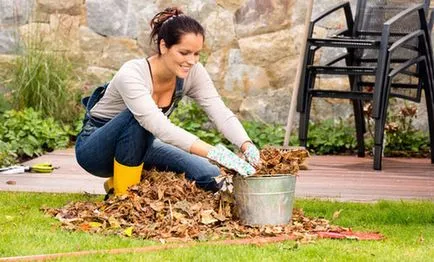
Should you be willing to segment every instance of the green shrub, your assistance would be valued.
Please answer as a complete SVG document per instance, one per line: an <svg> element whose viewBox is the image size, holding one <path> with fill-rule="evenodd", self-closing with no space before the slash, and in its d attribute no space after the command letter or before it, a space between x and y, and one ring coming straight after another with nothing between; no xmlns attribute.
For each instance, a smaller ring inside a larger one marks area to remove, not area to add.
<svg viewBox="0 0 434 262"><path fill-rule="evenodd" d="M82 129L83 125L84 113L85 112L84 109L82 109L80 115L79 113L79 117L74 120L71 124L63 124L63 128L66 134L69 136L70 140L70 141L74 142L75 141L78 134L79 134Z"/></svg>
<svg viewBox="0 0 434 262"><path fill-rule="evenodd" d="M13 149L11 145L0 140L0 167L9 166L15 164L17 161L17 156Z"/></svg>
<svg viewBox="0 0 434 262"><path fill-rule="evenodd" d="M0 140L8 144L7 150L8 149L19 157L31 157L38 156L47 151L51 151L57 148L63 148L67 146L69 142L69 137L60 124L50 117L43 117L43 114L32 109L28 108L21 111L10 110L5 112L0 118L2 124L0 127Z"/></svg>
<svg viewBox="0 0 434 262"><path fill-rule="evenodd" d="M283 126L276 124L270 124L262 123L254 121L243 121L242 123L247 132L249 136L258 148L262 148L267 145L274 145L281 146L284 140L285 130Z"/></svg>
<svg viewBox="0 0 434 262"><path fill-rule="evenodd" d="M53 117L58 120L65 122L70 122L74 120L77 114L79 108L78 101L80 94L73 86L72 78L74 74L71 62L68 60L63 52L50 51L45 48L40 48L37 44L24 49L23 55L17 57L11 73L11 80L9 86L12 92L13 97L12 102L14 109L19 110L26 108L31 107L40 112L44 115Z"/></svg>
<svg viewBox="0 0 434 262"><path fill-rule="evenodd" d="M416 130L413 124L413 120L417 117L417 108L415 104L407 102L401 105L396 102L396 100L391 100L391 102L393 113L388 113L387 122L385 126L385 135L384 154L387 156L424 156L429 154L429 147L430 143L428 134L419 130ZM368 129L373 129L373 120L369 118L370 123ZM371 135L374 131L370 130Z"/></svg>
<svg viewBox="0 0 434 262"><path fill-rule="evenodd" d="M387 156L403 156L412 157L425 156L429 154L429 138L427 133L414 129L413 121L417 114L417 108L415 104L407 103L400 105L392 100L392 105L399 108L393 108L388 115L385 127L385 133L384 154ZM357 143L355 135L355 127L345 120L328 120L316 123L310 123L308 139L308 149L315 154L332 154L353 153L357 147ZM365 135L365 146L367 153L372 153L372 148L374 144L373 139L374 120L370 116L370 109L368 106L366 112L367 117L367 132Z"/></svg>
<svg viewBox="0 0 434 262"><path fill-rule="evenodd" d="M357 148L357 143L355 135L355 129L346 122L342 120L334 120L330 119L316 123L311 122L309 126L309 131L308 135L307 148L312 152L319 155L328 154L337 154L348 153L353 151Z"/></svg>
<svg viewBox="0 0 434 262"><path fill-rule="evenodd" d="M423 156L429 154L429 138L427 134L421 131L415 130L409 130L409 131L389 133L386 134L386 139L385 152L384 152L386 156Z"/></svg>

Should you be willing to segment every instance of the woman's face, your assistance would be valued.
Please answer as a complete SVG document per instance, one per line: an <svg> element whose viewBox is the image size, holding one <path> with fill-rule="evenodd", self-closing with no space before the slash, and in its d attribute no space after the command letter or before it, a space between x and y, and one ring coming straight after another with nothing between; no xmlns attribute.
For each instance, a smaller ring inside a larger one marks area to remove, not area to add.
<svg viewBox="0 0 434 262"><path fill-rule="evenodd" d="M165 64L170 71L177 76L181 78L185 78L188 74L191 67L199 61L199 54L203 47L203 37L201 34L187 33L182 36L179 43L171 46L170 48L166 48L163 40L162 39L160 49L162 53L162 57Z"/></svg>

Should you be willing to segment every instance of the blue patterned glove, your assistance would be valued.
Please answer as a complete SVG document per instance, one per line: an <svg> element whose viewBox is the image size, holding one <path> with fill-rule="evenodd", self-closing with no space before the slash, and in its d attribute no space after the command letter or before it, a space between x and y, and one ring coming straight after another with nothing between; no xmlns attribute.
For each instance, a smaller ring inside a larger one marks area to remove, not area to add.
<svg viewBox="0 0 434 262"><path fill-rule="evenodd" d="M227 168L235 171L239 173L240 175L245 176L253 175L256 171L251 165L242 159L222 145L218 144L207 153L207 158L214 161Z"/></svg>
<svg viewBox="0 0 434 262"><path fill-rule="evenodd" d="M260 153L259 151L254 144L250 143L249 142L246 149L243 153L246 159L252 166L256 167L260 166L261 163L260 158Z"/></svg>

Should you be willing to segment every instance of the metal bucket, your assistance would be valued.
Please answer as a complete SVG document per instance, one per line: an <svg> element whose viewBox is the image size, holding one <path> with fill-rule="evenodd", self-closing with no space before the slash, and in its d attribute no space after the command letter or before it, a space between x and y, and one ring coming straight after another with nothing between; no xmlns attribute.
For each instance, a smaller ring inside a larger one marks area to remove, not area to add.
<svg viewBox="0 0 434 262"><path fill-rule="evenodd" d="M248 177L233 176L234 194L238 213L241 223L248 225L281 225L289 223L292 216L293 203L296 180L296 176L288 175L272 175L274 176Z"/></svg>

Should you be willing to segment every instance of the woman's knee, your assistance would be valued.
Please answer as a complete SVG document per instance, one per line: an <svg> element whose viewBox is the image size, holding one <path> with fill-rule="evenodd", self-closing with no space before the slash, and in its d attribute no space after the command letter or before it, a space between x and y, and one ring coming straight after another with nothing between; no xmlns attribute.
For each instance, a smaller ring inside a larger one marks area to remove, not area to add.
<svg viewBox="0 0 434 262"><path fill-rule="evenodd" d="M215 179L220 173L220 171L218 167L214 165L207 161L204 161L204 162L194 168L189 172L186 172L186 174L187 178L195 181L198 187L199 187L206 190L214 192L218 191L220 187L217 183Z"/></svg>
<svg viewBox="0 0 434 262"><path fill-rule="evenodd" d="M220 172L218 167L208 162L204 162L206 163L199 165L201 166L197 166L195 172L194 177L197 179L205 180L216 177L218 176Z"/></svg>

